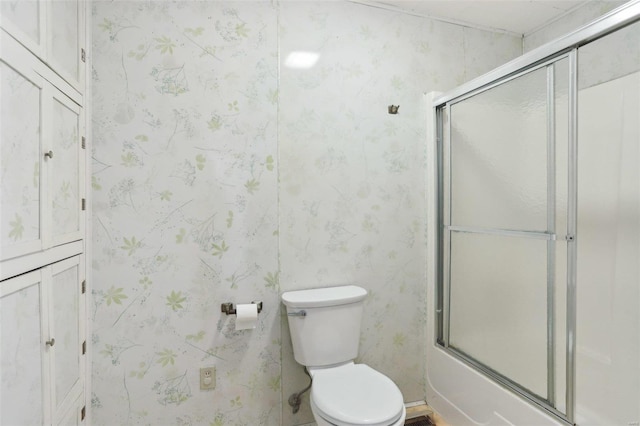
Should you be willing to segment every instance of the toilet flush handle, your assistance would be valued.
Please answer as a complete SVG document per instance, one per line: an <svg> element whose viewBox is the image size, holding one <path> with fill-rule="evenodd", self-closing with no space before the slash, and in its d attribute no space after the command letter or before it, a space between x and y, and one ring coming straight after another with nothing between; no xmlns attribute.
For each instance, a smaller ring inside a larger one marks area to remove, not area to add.
<svg viewBox="0 0 640 426"><path fill-rule="evenodd" d="M299 317L305 317L306 315L306 311L304 310L300 310L302 311L292 312L288 312L287 314L288 316Z"/></svg>

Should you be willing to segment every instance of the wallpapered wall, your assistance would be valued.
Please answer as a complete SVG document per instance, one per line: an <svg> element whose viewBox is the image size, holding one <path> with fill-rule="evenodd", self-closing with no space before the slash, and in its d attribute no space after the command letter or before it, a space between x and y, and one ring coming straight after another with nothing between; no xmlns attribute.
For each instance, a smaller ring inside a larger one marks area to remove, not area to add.
<svg viewBox="0 0 640 426"><path fill-rule="evenodd" d="M426 106L422 93L450 89L521 54L520 39L347 2L93 2L93 207L94 211L93 378L93 419L96 424L292 425L312 421L307 402L294 417L285 399L307 383L301 369L292 358L286 318L281 316L280 291L355 282L371 292L365 307L360 359L396 380L408 402L424 398L425 235L424 152ZM224 301L245 302L262 299L264 306L256 331L234 331L234 318L221 315L219 305ZM318 64L310 70L295 70L279 65L293 49L320 52ZM215 364L218 377L215 391L199 391L198 368ZM386 114L389 104L400 104L399 115Z"/></svg>
<svg viewBox="0 0 640 426"><path fill-rule="evenodd" d="M94 3L94 110L93 194L94 212L94 325L93 412L95 424L148 424L277 425L280 421L280 328L278 302L276 131L277 71L276 13L272 4L255 2L233 5L209 2L161 2ZM262 300L265 306L257 330L236 332L233 326L234 319L220 314L220 303ZM217 366L217 389L206 392L199 391L198 368L209 365Z"/></svg>

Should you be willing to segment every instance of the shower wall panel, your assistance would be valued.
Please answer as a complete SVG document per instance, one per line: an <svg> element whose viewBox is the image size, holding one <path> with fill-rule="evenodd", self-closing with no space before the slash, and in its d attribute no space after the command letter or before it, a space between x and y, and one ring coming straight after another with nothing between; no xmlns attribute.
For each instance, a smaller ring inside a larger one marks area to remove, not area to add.
<svg viewBox="0 0 640 426"><path fill-rule="evenodd" d="M578 156L578 260L577 399L578 423L582 425L621 424L637 424L640 418L640 156L640 22L579 49L579 77L578 109L579 113Z"/></svg>

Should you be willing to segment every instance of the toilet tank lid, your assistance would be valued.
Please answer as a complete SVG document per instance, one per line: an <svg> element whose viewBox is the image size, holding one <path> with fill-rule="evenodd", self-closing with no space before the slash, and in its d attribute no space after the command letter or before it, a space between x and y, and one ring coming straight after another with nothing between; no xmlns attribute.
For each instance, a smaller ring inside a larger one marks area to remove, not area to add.
<svg viewBox="0 0 640 426"><path fill-rule="evenodd" d="M289 291L282 294L281 298L283 302L287 307L302 308L321 307L341 305L359 302L363 300L367 295L367 291L363 288L352 285L347 286L318 288L305 290Z"/></svg>

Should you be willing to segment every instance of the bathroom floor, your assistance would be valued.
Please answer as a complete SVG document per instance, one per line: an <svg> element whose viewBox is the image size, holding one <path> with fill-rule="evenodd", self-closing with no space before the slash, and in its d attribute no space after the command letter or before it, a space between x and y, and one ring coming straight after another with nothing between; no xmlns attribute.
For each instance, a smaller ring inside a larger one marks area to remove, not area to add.
<svg viewBox="0 0 640 426"><path fill-rule="evenodd" d="M421 418L410 419L406 421L405 422L405 426L409 425L412 426L433 426L434 424L429 417L419 417Z"/></svg>
<svg viewBox="0 0 640 426"><path fill-rule="evenodd" d="M406 426L449 426L442 418L442 417L427 405L416 406L407 408L407 415L408 419L404 422Z"/></svg>

